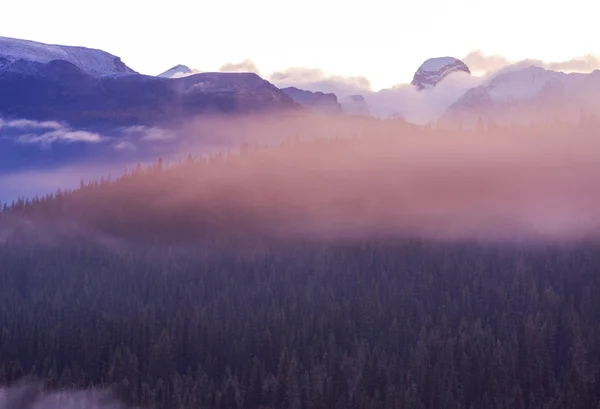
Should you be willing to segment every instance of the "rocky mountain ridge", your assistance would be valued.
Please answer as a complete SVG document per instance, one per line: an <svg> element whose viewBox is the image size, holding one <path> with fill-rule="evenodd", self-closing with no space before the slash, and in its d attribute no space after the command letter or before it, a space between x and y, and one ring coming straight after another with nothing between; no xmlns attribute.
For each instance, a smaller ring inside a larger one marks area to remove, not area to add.
<svg viewBox="0 0 600 409"><path fill-rule="evenodd" d="M45 64L57 60L69 62L74 65L87 74L96 77L116 76L123 75L136 74L138 73L123 63L120 58L104 51L90 48L47 44L33 41L17 39L6 37L0 37L0 70L13 69L18 69L24 62Z"/></svg>

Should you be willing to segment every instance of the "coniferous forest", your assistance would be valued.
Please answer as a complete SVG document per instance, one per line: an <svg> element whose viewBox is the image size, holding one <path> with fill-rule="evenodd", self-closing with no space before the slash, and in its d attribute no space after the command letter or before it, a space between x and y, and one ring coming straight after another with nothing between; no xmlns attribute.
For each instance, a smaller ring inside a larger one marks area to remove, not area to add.
<svg viewBox="0 0 600 409"><path fill-rule="evenodd" d="M504 179L490 166L465 174L462 161L455 161L433 174L424 174L409 148L397 140L453 136L433 129L404 129L400 135L293 141L270 147L244 147L240 152L199 157L191 155L179 163L138 166L119 177L83 182L79 188L5 204L0 217L0 385L11 386L25 379L43 380L49 390L107 388L130 407L169 409L368 409L372 408L441 409L598 409L600 404L600 243L590 234L533 239L528 230L514 230L525 202L513 209L514 197L526 197L531 185L510 192L498 222L474 211L437 213L438 219L418 210L431 200L441 202L442 209L454 209L456 196L449 189L437 188L438 200L429 195L433 186L460 188L460 199L474 203L483 182L501 183ZM508 130L479 129L476 138L495 137ZM473 236L471 223L485 227L486 235ZM550 187L555 194L562 182L557 178ZM538 182L532 169L526 181ZM574 179L562 181L572 189ZM518 137L533 133L528 127Z"/></svg>

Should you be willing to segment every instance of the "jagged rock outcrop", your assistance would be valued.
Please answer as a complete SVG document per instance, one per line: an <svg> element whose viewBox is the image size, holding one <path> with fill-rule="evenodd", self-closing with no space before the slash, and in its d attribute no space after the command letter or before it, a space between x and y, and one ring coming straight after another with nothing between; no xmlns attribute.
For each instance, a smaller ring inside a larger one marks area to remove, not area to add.
<svg viewBox="0 0 600 409"><path fill-rule="evenodd" d="M456 72L463 72L470 74L469 68L461 60L451 57L439 57L426 60L419 68L415 74L411 83L413 85L420 90L429 89L434 87L447 76Z"/></svg>
<svg viewBox="0 0 600 409"><path fill-rule="evenodd" d="M363 95L349 95L341 100L342 110L347 114L354 115L369 116L370 112L369 107Z"/></svg>
<svg viewBox="0 0 600 409"><path fill-rule="evenodd" d="M339 103L336 95L332 93L315 92L299 89L295 87L288 87L286 88L282 88L282 91L300 105L318 112L328 114L339 114L343 113L342 105Z"/></svg>

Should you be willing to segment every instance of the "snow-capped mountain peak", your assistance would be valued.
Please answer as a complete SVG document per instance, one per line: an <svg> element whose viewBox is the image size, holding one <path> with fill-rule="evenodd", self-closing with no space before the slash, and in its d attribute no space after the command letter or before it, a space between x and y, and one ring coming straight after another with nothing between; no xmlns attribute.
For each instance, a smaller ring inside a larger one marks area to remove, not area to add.
<svg viewBox="0 0 600 409"><path fill-rule="evenodd" d="M415 74L411 84L415 86L420 90L433 88L446 77L451 74L458 71L470 74L469 68L460 60L453 57L439 57L426 60L419 68Z"/></svg>
<svg viewBox="0 0 600 409"><path fill-rule="evenodd" d="M162 73L158 75L158 77L169 78L175 78L182 77L190 75L194 73L192 69L191 69L185 65L179 64Z"/></svg>
<svg viewBox="0 0 600 409"><path fill-rule="evenodd" d="M0 37L0 69L4 69L17 61L26 61L45 64L56 60L60 60L69 62L88 74L97 77L132 74L137 73L124 64L119 57L115 56L104 51L82 47L55 45L46 44L33 41L17 39L5 37Z"/></svg>

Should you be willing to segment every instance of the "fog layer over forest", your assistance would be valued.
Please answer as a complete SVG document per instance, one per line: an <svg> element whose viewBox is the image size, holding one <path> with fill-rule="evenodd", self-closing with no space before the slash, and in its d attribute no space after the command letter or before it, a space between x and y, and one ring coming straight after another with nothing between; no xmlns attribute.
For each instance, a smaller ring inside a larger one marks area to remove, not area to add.
<svg viewBox="0 0 600 409"><path fill-rule="evenodd" d="M296 130L298 136L279 140L274 136L285 131L285 122L260 120L232 122L222 135L246 132L256 136L256 144L245 142L244 149L200 156L181 154L179 163L161 158L160 165L134 167L123 177L98 189L93 183L62 198L53 208L64 216L63 225L76 224L110 231L111 226L135 224L170 226L198 232L211 228L253 229L285 236L312 235L316 237L379 234L437 238L509 238L522 237L563 239L595 237L600 225L600 161L597 156L600 146L593 124L547 124L509 128L492 126L469 130L436 129L412 126L401 122L360 119L328 122L327 118L318 118ZM30 223L37 217L34 209L23 219Z"/></svg>
<svg viewBox="0 0 600 409"><path fill-rule="evenodd" d="M181 151L181 161L158 159L151 165L132 166L123 176L81 181L79 188L21 200L2 207L0 226L0 381L0 409L119 408L123 405L153 409L441 409L591 409L600 405L600 246L597 239L600 220L600 163L595 122L572 124L543 123L518 127L480 126L470 130L417 127L398 121L349 119L344 129L322 118L301 135L275 139L284 122L245 122L246 128L266 136L235 151L199 156ZM46 383L42 394L37 383L25 383L29 378Z"/></svg>

